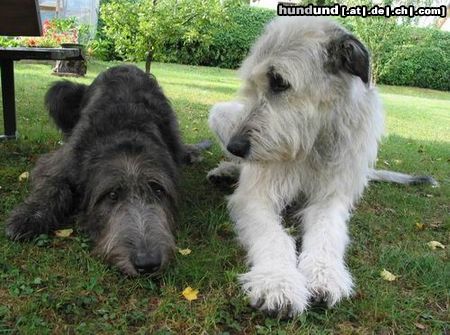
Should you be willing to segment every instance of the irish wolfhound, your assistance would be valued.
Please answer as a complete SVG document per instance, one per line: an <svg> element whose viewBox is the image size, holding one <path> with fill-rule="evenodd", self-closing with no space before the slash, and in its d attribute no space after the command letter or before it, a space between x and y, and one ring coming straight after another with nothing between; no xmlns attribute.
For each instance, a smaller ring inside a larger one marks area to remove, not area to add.
<svg viewBox="0 0 450 335"><path fill-rule="evenodd" d="M81 226L86 230L94 243L94 252L129 276L145 272L156 273L167 263L175 245L173 233L177 197L177 187L180 163L198 154L195 147L182 145L174 112L156 81L134 66L119 66L110 69L99 75L90 86L64 82L57 83L47 92L46 101L50 114L59 128L63 131L66 143L56 151L41 158L32 172L32 192L25 201L12 212L7 222L6 233L12 240L21 240L52 231L71 224L72 218L78 215Z"/></svg>
<svg viewBox="0 0 450 335"><path fill-rule="evenodd" d="M347 223L353 206L360 197L370 178L410 183L433 180L372 169L383 130L383 115L379 97L370 82L369 53L361 42L334 21L322 18L302 17L288 18L282 17L270 23L243 63L240 72L243 82L240 101L216 104L210 114L210 126L235 162L223 162L208 174L210 179L234 178L240 173L238 186L227 202L230 214L236 225L239 240L247 250L250 271L240 277L244 289L249 296L253 305L267 312L294 315L303 312L311 299L324 299L330 306L351 295L353 282L344 260L346 246L349 241ZM296 240L285 231L282 225L282 212L285 207L300 199L305 199L303 207L297 210L294 216L302 225L301 251L296 251Z"/></svg>

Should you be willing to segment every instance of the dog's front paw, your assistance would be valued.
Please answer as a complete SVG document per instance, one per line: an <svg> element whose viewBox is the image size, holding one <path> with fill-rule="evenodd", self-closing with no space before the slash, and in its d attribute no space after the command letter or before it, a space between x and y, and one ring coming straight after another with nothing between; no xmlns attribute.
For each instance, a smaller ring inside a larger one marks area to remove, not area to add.
<svg viewBox="0 0 450 335"><path fill-rule="evenodd" d="M26 240L43 233L47 233L47 224L44 213L43 213L38 209L34 209L29 206L25 204L23 204L15 209L10 216L6 223L6 236L12 240Z"/></svg>
<svg viewBox="0 0 450 335"><path fill-rule="evenodd" d="M350 297L353 291L353 284L351 276L344 263L340 261L311 256L312 255L302 254L299 261L298 267L302 274L304 274L307 280L307 286L315 301L325 301L330 308L342 299Z"/></svg>
<svg viewBox="0 0 450 335"><path fill-rule="evenodd" d="M292 317L303 312L307 308L309 295L306 286L306 278L295 268L278 268L274 267L264 268L257 268L253 267L250 272L240 276L242 287L249 297L251 305L270 315L276 315L280 317Z"/></svg>
<svg viewBox="0 0 450 335"><path fill-rule="evenodd" d="M235 163L229 162L221 162L217 167L213 169L208 172L207 177L208 181L215 185L220 187L229 186L236 184L239 178L239 167Z"/></svg>
<svg viewBox="0 0 450 335"><path fill-rule="evenodd" d="M215 174L213 170L208 173L207 178L209 182L219 187L226 187L231 186L237 182L237 179L234 178L229 176Z"/></svg>

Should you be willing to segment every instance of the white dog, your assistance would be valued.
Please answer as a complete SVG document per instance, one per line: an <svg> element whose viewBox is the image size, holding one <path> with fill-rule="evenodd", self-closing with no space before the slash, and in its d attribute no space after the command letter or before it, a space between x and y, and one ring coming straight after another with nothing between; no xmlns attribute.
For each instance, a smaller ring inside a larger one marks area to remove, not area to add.
<svg viewBox="0 0 450 335"><path fill-rule="evenodd" d="M344 260L346 247L349 242L347 223L351 211L370 179L395 181L404 183L431 182L431 179L372 169L383 130L383 113L377 92L370 84L369 55L363 44L335 22L324 18L300 17L289 18L280 17L270 23L243 63L240 72L243 82L240 101L216 104L211 110L209 124L232 159L232 162L223 162L207 176L211 179L234 178L240 174L238 186L228 203L230 214L236 225L239 240L248 252L249 272L241 276L241 282L253 305L267 312L294 315L303 312L311 299L323 298L330 306L352 294L353 282ZM285 206L301 198L307 200L294 216L300 222L303 231L301 249L297 251L295 238L285 231L281 214Z"/></svg>

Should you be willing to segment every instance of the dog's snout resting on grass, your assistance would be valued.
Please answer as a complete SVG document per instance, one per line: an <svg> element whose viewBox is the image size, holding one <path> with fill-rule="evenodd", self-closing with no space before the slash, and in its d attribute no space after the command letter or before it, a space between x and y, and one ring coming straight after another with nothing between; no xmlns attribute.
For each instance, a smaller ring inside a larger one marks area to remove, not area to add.
<svg viewBox="0 0 450 335"><path fill-rule="evenodd" d="M210 112L209 124L230 160L222 162L207 175L211 181L238 180L237 188L228 200L229 213L235 223L239 240L247 251L249 271L240 277L243 288L250 298L252 305L266 312L292 316L303 312L313 300L324 300L331 306L352 294L353 281L345 260L345 253L349 240L347 224L353 207L361 196L369 180L387 180L406 183L433 182L430 178L418 178L398 173L373 170L383 129L383 114L378 93L371 83L369 53L360 41L332 20L312 17L279 17L269 24L243 63L239 73L243 82L239 100L215 105ZM302 227L301 246L297 251L296 237L284 231L282 213L287 206L300 200L304 203L293 214L293 219Z"/></svg>
<svg viewBox="0 0 450 335"><path fill-rule="evenodd" d="M14 209L7 222L6 233L12 240L23 240L67 226L76 218L92 239L95 253L117 267L126 274L132 276L142 273L158 273L167 263L176 244L173 235L178 197L179 168L182 163L197 158L203 144L198 147L185 145L181 142L176 117L156 80L134 66L119 66L110 69L99 75L90 86L59 81L48 90L46 104L55 123L64 133L65 143L57 150L40 158L31 175L32 191L25 201Z"/></svg>

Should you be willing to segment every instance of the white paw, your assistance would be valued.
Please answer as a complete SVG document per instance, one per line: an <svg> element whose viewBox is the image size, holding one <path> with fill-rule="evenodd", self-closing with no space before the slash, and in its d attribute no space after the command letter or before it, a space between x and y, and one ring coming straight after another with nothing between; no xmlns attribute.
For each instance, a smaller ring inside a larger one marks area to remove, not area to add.
<svg viewBox="0 0 450 335"><path fill-rule="evenodd" d="M340 261L313 256L305 254L301 254L299 261L298 267L301 273L306 277L307 283L307 287L315 300L323 300L331 307L342 299L350 297L353 292L353 284L351 276L344 263Z"/></svg>
<svg viewBox="0 0 450 335"><path fill-rule="evenodd" d="M274 314L284 317L288 316L291 317L301 313L307 308L309 295L306 285L305 277L294 267L290 268L278 268L273 266L269 268L253 267L250 272L240 276L242 287L249 297L251 305L269 314Z"/></svg>

